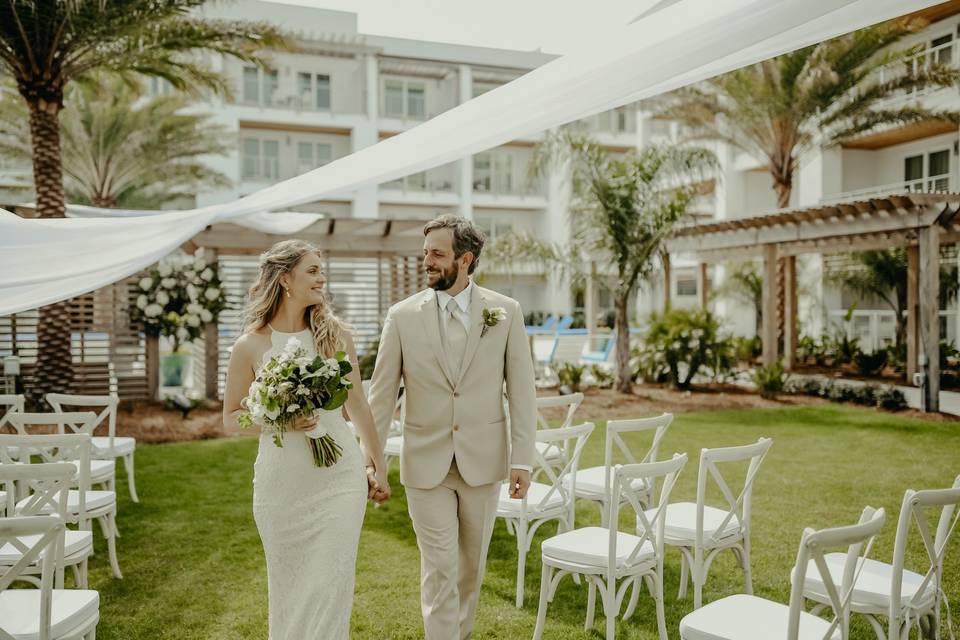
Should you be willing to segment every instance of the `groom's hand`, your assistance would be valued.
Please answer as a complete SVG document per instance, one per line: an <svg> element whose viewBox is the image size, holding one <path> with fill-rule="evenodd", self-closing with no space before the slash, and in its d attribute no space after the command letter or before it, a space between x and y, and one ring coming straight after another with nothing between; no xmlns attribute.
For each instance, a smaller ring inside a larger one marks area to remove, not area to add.
<svg viewBox="0 0 960 640"><path fill-rule="evenodd" d="M530 472L522 469L512 469L510 473L510 478L509 493L511 498L516 499L522 499L526 496L530 483Z"/></svg>

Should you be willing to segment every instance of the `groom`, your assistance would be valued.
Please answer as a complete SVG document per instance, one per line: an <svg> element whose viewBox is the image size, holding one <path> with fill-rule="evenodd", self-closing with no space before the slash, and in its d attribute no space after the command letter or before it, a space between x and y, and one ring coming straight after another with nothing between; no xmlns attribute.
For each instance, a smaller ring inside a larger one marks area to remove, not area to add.
<svg viewBox="0 0 960 640"><path fill-rule="evenodd" d="M523 499L529 486L536 427L534 372L520 306L516 301L476 285L470 277L477 267L485 237L469 220L447 214L424 226L423 264L429 288L393 306L387 313L370 390L370 403L382 442L386 441L402 377L405 388L406 405L400 473L421 555L421 604L426 640L450 640L470 638L502 480L509 478L508 492L511 498ZM511 416L508 429L503 401L504 382Z"/></svg>

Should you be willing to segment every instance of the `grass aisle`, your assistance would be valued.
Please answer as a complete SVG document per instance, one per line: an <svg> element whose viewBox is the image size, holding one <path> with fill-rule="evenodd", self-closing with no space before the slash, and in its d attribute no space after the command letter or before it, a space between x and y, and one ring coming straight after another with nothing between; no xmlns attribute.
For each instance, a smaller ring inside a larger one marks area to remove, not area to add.
<svg viewBox="0 0 960 640"><path fill-rule="evenodd" d="M91 563L91 586L101 592L101 620L97 636L103 640L141 638L214 639L267 638L265 565L251 510L252 468L257 442L247 438L140 447L137 454L137 476L141 505L131 503L119 473L120 512L118 549L124 580L111 579L102 537L97 539L98 554ZM852 523L866 504L886 508L889 517L872 555L890 561L898 511L905 488L947 487L960 471L960 426L923 422L856 408L829 406L764 410L690 413L678 416L661 446L660 459L685 450L691 458L674 492L674 500L694 500L699 448L749 443L766 434L775 442L755 487L753 514L753 569L755 593L786 603L789 595L789 576L803 528ZM368 510L362 537L352 626L354 639L422 638L419 608L419 557L395 465L391 478L395 498L385 508ZM474 638L531 638L540 576L539 541L557 531L553 523L542 526L528 559L525 609L514 608L515 542L499 521L495 529ZM602 638L603 619L598 610L597 631L583 631L587 591L565 578L548 613L545 638ZM665 584L669 636L676 639L680 618L692 608L692 595L678 602L679 554L672 550L667 556ZM744 584L729 552L715 561L703 595L706 602L741 590ZM618 624L617 638L649 640L657 637L653 602L644 591L633 619ZM948 597L960 601L960 535L954 535L944 568ZM588 445L586 464L602 463L603 431L599 427ZM598 510L583 502L577 509L578 527L599 522ZM911 546L912 565L927 567L918 535ZM854 625L852 640L872 640L873 632L861 621ZM954 628L960 628L960 611L954 611Z"/></svg>

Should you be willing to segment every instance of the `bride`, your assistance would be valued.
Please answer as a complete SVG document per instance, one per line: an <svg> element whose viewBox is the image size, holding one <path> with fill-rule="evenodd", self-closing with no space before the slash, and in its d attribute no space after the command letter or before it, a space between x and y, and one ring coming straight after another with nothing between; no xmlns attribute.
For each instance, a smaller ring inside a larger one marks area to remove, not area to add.
<svg viewBox="0 0 960 640"><path fill-rule="evenodd" d="M355 347L347 326L333 314L325 294L326 279L318 249L302 240L281 241L261 255L259 274L249 293L244 315L244 332L236 341L229 362L223 408L224 424L236 428L242 402L259 367L280 351L291 337L297 337L310 356L320 353L326 358L345 350L354 368L348 379L354 384L344 405L370 458L364 457L346 422L341 418L328 425L328 432L344 450L341 459L331 467L316 467L304 433L314 427L314 419L302 418L283 437L283 448L277 447L271 436L262 433L254 469L253 512L267 558L270 640L348 639L359 537L367 497L381 503L391 496L373 417L362 389ZM376 461L364 470L363 459Z"/></svg>

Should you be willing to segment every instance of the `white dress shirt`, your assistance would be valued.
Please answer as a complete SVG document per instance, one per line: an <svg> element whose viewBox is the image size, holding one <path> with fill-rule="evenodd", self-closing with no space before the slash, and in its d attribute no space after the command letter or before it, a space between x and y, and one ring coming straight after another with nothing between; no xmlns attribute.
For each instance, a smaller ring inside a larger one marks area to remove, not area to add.
<svg viewBox="0 0 960 640"><path fill-rule="evenodd" d="M468 336L470 331L471 301L474 284L471 278L465 288L454 297L445 291L436 291L440 329L444 344L446 340L447 306L451 298L456 301L456 308L453 314L455 319L462 323ZM520 465L516 464L512 467L532 473L532 467L528 465Z"/></svg>

